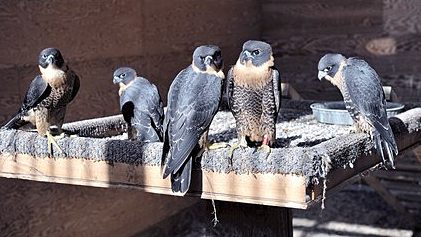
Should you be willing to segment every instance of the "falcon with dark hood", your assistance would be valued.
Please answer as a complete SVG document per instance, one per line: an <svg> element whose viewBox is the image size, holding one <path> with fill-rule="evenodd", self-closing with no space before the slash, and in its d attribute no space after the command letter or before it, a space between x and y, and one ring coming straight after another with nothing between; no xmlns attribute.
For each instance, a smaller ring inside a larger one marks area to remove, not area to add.
<svg viewBox="0 0 421 237"><path fill-rule="evenodd" d="M48 150L52 155L52 149L51 144L54 144L61 152L61 149L50 131L50 126L56 125L61 136L64 135L61 130L63 124L67 106L75 97L79 89L80 84L78 76L73 72L65 62L59 50L55 48L46 48L40 52L38 59L38 64L41 74L37 76L31 83L27 91L18 113L3 127L7 129L17 129L29 122L35 126L39 134L48 138Z"/></svg>
<svg viewBox="0 0 421 237"><path fill-rule="evenodd" d="M207 139L208 129L215 114L217 113L221 97L224 75L222 71L223 62L220 48L212 45L206 45L196 48L193 54L193 61L191 65L181 71L175 78L170 87L168 94L168 99L167 110L164 122L164 133L163 164L166 159L163 175L163 179L171 175L172 192L184 194L188 191L190 185L193 157L200 153L200 150L208 148Z"/></svg>
<svg viewBox="0 0 421 237"><path fill-rule="evenodd" d="M231 157L233 151L240 146L245 148L250 144L261 144L261 146L269 155L270 151L270 146L274 143L276 136L276 121L280 106L280 91L279 73L274 67L274 60L271 46L265 42L251 40L244 43L242 51L236 64L228 71L227 80L226 93L228 97L228 103L235 118L236 122L236 126L239 143L235 145L231 150Z"/></svg>
<svg viewBox="0 0 421 237"><path fill-rule="evenodd" d="M388 121L386 110L386 101L381 82L378 75L373 68L368 65L364 60L352 57L347 59L342 54L327 54L320 59L318 66L318 77L320 80L324 78L329 81L339 89L343 96L346 108L355 122L356 126L358 132L364 132L370 134L374 142L375 147L382 158L385 164L387 163L384 157L384 149L388 155L388 165L394 168L394 155L398 155L398 150L393 133Z"/></svg>
<svg viewBox="0 0 421 237"><path fill-rule="evenodd" d="M145 142L157 142L162 141L162 124L164 116L163 104L156 86L143 77L138 77L136 72L134 69L127 67L121 67L114 72L113 77L113 84L119 84L120 108L124 118L128 125L128 135L129 139Z"/></svg>

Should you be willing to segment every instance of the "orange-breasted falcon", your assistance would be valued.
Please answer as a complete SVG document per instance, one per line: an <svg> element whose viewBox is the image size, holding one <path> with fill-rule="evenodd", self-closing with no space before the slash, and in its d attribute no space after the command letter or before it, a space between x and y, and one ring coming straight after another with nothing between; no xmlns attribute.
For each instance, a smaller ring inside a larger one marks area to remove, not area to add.
<svg viewBox="0 0 421 237"><path fill-rule="evenodd" d="M233 151L240 146L247 147L249 143L256 144L261 143L263 149L270 153L270 146L274 143L276 136L276 123L277 117L280 107L280 101L281 97L280 92L279 72L274 67L274 60L271 46L265 42L250 40L243 44L242 51L237 62L228 72L227 77L226 93L228 97L228 103L235 118L236 122L236 128L239 142L230 149L231 157Z"/></svg>
<svg viewBox="0 0 421 237"><path fill-rule="evenodd" d="M134 69L127 67L121 67L116 70L113 75L113 83L119 85L120 107L124 119L128 125L128 135L129 139L145 142L157 142L162 141L162 124L164 117L163 103L159 94L157 87L146 79L142 77L138 77L136 72Z"/></svg>
<svg viewBox="0 0 421 237"><path fill-rule="evenodd" d="M398 155L398 150L393 133L388 121L386 110L386 101L381 82L379 77L375 70L364 60L352 57L347 59L342 54L327 54L320 59L318 66L318 77L320 80L324 78L329 81L339 89L343 96L346 108L355 122L356 126L358 132L364 132L370 134L378 153L380 154L385 164L387 163L384 157L383 148L387 152L390 166L394 168L394 155Z"/></svg>
<svg viewBox="0 0 421 237"><path fill-rule="evenodd" d="M22 104L18 112L4 127L8 129L12 128L16 129L28 123L29 122L35 126L39 134L48 138L48 150L52 155L52 149L51 144L54 144L61 152L61 149L50 131L50 126L56 125L60 134L64 135L61 130L63 124L67 106L74 98L79 90L80 82L78 77L69 67L65 62L59 50L54 48L46 48L40 52L38 59L38 64L41 75L36 76L30 85L27 91Z"/></svg>
<svg viewBox="0 0 421 237"><path fill-rule="evenodd" d="M193 54L193 61L191 65L181 71L175 78L170 87L168 94L168 99L167 110L164 122L164 133L163 162L165 163L163 178L171 175L172 192L184 194L188 191L190 185L192 165L193 162L192 157L197 155L200 151L207 148L207 136L209 127L214 116L217 112L221 98L224 75L222 71L223 63L220 47L211 45L205 45L196 48Z"/></svg>

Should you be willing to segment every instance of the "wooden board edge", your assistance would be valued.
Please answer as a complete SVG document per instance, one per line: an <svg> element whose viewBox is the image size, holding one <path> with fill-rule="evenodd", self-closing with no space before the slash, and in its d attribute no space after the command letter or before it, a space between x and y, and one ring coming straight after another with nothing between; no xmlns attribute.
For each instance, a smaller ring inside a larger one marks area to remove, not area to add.
<svg viewBox="0 0 421 237"><path fill-rule="evenodd" d="M20 154L14 155L1 154L0 159L0 177L64 184L87 186L102 188L127 188L136 189L151 193L178 196L171 192L169 179L162 179L160 167L156 166L137 166L120 163L108 164L104 161L98 161L82 159L69 159L35 158L29 155ZM199 170L194 172L190 191L185 195L200 197L204 199L211 199L225 201L303 209L307 208L305 189L305 178L301 176L276 174L257 174L249 175L229 173L225 174Z"/></svg>

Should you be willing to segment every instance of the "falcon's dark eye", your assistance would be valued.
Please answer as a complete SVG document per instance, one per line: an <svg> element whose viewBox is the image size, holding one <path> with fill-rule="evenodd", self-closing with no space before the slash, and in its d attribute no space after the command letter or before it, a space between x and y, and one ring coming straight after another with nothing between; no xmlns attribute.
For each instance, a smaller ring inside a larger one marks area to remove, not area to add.
<svg viewBox="0 0 421 237"><path fill-rule="evenodd" d="M123 78L127 75L124 73L120 75L120 78Z"/></svg>
<svg viewBox="0 0 421 237"><path fill-rule="evenodd" d="M252 50L252 55L255 56L260 54L260 51L258 50L254 50L253 52Z"/></svg>
<svg viewBox="0 0 421 237"><path fill-rule="evenodd" d="M331 70L332 68L332 66L329 66L325 68L324 71L327 72Z"/></svg>
<svg viewBox="0 0 421 237"><path fill-rule="evenodd" d="M46 59L48 57L45 53L44 55L43 53L42 58Z"/></svg>

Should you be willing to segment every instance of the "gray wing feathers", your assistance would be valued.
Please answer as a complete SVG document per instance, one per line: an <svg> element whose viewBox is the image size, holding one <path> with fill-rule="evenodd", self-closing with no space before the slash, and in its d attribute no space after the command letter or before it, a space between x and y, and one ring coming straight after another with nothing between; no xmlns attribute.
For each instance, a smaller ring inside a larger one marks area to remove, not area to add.
<svg viewBox="0 0 421 237"><path fill-rule="evenodd" d="M124 92L120 98L120 105L123 116L126 122L130 123L137 131L138 140L149 142L161 141L162 137L163 105L156 87L145 79L141 78L137 78Z"/></svg>
<svg viewBox="0 0 421 237"><path fill-rule="evenodd" d="M272 68L272 79L274 95L275 99L276 109L277 115L279 112L281 100L281 89L280 76L278 70L274 68Z"/></svg>
<svg viewBox="0 0 421 237"><path fill-rule="evenodd" d="M214 76L195 72L189 67L178 74L170 88L168 99L168 107L164 125L165 132L164 147L164 157L168 152L170 155L165 166L163 177L165 178L172 173L173 182L179 176L186 173L185 168L191 160L191 153L198 143L201 136L209 126L218 109L221 94L222 80ZM191 178L184 175L184 180L188 180ZM182 193L188 189L181 189Z"/></svg>
<svg viewBox="0 0 421 237"><path fill-rule="evenodd" d="M226 80L225 91L226 100L228 103L229 108L232 108L232 98L234 87L233 69L235 67L231 67L227 74Z"/></svg>
<svg viewBox="0 0 421 237"><path fill-rule="evenodd" d="M345 82L349 92L349 96L352 102L361 114L365 116L375 129L375 131L379 134L380 138L386 145L386 150L389 155L393 153L397 154L398 150L391 127L390 126L387 118L386 107L386 102L380 79L376 72L365 61L354 58L348 59L348 60L343 72L345 78ZM378 152L382 155L383 152L381 147L381 142L377 141L375 143L378 148L379 146ZM388 157L393 164L393 155Z"/></svg>
<svg viewBox="0 0 421 237"><path fill-rule="evenodd" d="M45 80L43 80L42 76L39 75L34 78L29 87L26 93L22 104L19 110L12 119L7 122L3 127L7 129L16 129L26 124L27 122L22 120L22 117L25 116L28 111L36 107L39 103L50 95L51 88Z"/></svg>

